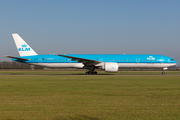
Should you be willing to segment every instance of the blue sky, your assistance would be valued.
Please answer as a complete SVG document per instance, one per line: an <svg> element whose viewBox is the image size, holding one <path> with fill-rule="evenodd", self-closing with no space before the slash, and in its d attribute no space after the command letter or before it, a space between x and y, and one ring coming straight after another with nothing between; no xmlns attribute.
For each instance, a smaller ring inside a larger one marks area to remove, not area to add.
<svg viewBox="0 0 180 120"><path fill-rule="evenodd" d="M179 50L180 41L180 0L28 0L2 0L0 6L0 61L6 61L10 59L4 57L4 55L10 55L17 56L19 55L17 51L11 33L17 33L39 54L59 53L62 54L75 53L96 54L103 53L114 54L122 53L131 54L158 54L168 56L173 58L180 64L180 48Z"/></svg>

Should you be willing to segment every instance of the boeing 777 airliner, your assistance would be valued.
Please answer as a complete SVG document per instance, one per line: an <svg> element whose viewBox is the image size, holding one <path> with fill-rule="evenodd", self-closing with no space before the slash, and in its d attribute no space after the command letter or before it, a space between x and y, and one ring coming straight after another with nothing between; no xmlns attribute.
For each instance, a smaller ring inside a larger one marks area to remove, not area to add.
<svg viewBox="0 0 180 120"><path fill-rule="evenodd" d="M20 56L16 57L10 56L5 56L9 58L10 58L14 61L40 66L51 68L82 68L90 70L85 74L97 74L97 72L93 70L97 69L101 69L105 71L106 72L118 72L119 68L162 68L163 71L162 74L165 74L164 70L167 70L168 67L174 66L178 63L175 60L169 57L161 55L149 54L63 54L51 55L47 54L39 55L21 38L18 34L12 34L13 37L18 51L20 55Z"/></svg>

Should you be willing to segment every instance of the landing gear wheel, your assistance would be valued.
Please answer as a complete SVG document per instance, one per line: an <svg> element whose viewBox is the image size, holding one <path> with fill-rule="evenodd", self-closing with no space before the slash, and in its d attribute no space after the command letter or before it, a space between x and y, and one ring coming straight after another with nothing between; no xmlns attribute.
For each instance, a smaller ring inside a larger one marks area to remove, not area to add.
<svg viewBox="0 0 180 120"><path fill-rule="evenodd" d="M91 74L91 73L92 72L88 71L84 74L88 75Z"/></svg>
<svg viewBox="0 0 180 120"><path fill-rule="evenodd" d="M97 75L97 72L95 71L92 73L95 75Z"/></svg>
<svg viewBox="0 0 180 120"><path fill-rule="evenodd" d="M163 71L162 74L163 75L166 73Z"/></svg>
<svg viewBox="0 0 180 120"><path fill-rule="evenodd" d="M84 73L87 75L96 75L98 73L95 71L92 72L88 71Z"/></svg>
<svg viewBox="0 0 180 120"><path fill-rule="evenodd" d="M84 73L87 75L90 75L91 73L92 72L88 71Z"/></svg>

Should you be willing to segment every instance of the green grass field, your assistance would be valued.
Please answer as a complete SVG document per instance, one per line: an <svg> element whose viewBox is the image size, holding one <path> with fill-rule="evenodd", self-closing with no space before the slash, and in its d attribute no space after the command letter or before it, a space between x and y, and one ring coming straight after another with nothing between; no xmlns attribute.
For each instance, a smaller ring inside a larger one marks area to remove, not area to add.
<svg viewBox="0 0 180 120"><path fill-rule="evenodd" d="M116 120L123 119L121 120L130 119L143 120L148 119L155 120L165 120L163 119L175 120L180 119L180 75L142 75L128 76L128 74L140 74L145 73L146 74L150 72L150 71L130 71L131 72L126 71L122 74L127 74L122 76L105 75L82 75L78 76L70 75L32 75L0 75L0 119L3 120L70 120L110 120L108 119ZM0 74L71 74L84 74L84 71L75 71L41 70L36 70L32 71L28 70L0 70ZM179 74L180 72L176 72L167 71L167 74ZM152 74L158 74L161 71L157 71ZM122 71L121 71L117 74L121 74ZM100 71L101 74L105 72Z"/></svg>
<svg viewBox="0 0 180 120"><path fill-rule="evenodd" d="M12 74L10 75L15 74L15 75L18 74L22 74L20 75L27 74L38 74L36 75L43 74L68 74L83 75L85 74L85 70L56 70L58 69L52 70L41 70L41 69L39 70L35 69L37 70L19 69L21 70L15 69L16 70L12 69L6 70L1 69L0 72L0 74ZM111 75L118 74L123 75L134 74L138 74L136 75L141 74L150 75L154 74L161 75L162 71L120 71L117 73L108 73L101 70L96 71L99 73L97 74L104 74L108 75L113 74ZM166 74L180 74L180 71L165 71Z"/></svg>

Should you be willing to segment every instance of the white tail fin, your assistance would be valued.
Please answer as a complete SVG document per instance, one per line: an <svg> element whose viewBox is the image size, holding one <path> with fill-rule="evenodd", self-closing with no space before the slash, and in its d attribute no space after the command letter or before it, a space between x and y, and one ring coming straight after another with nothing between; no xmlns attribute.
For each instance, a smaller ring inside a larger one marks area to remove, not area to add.
<svg viewBox="0 0 180 120"><path fill-rule="evenodd" d="M22 56L26 56L37 55L37 54L24 40L17 34L12 34L13 37L18 51L21 57Z"/></svg>

